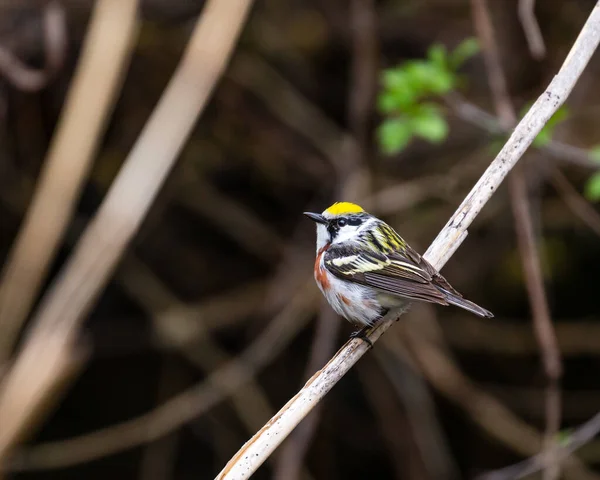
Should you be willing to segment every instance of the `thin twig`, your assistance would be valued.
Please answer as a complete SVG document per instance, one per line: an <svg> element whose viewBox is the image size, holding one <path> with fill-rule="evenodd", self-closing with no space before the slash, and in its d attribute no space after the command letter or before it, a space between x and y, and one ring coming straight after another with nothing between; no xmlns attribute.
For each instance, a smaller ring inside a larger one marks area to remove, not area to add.
<svg viewBox="0 0 600 480"><path fill-rule="evenodd" d="M467 235L467 229L511 169L523 154L548 120L564 102L576 83L600 41L600 8L596 7L592 12L559 72L516 128L501 151L471 191L440 233L425 255L435 268L440 270ZM251 439L238 451L216 478L230 480L250 476L291 432L294 428L368 350L365 342L355 339L345 344L324 368L317 372L297 394ZM373 343L399 318L400 312L392 312L383 318L377 327L369 335Z"/></svg>
<svg viewBox="0 0 600 480"><path fill-rule="evenodd" d="M560 443L556 442L552 453L557 456L559 460L567 460L571 454L579 448L592 440L600 431L600 413L598 413L576 429L569 433L567 440ZM547 468L548 459L544 451L519 463L494 471L478 476L476 480L513 480L520 479Z"/></svg>
<svg viewBox="0 0 600 480"><path fill-rule="evenodd" d="M198 21L178 67L149 120L134 146L95 217L88 226L74 252L50 290L42 300L24 344L12 368L6 375L0 393L0 465L27 421L56 388L57 371L48 371L49 367L73 350L81 323L108 280L123 252L135 234L154 198L169 172L224 69L252 4L251 0L212 0L207 3ZM108 0L120 6L123 0Z"/></svg>
<svg viewBox="0 0 600 480"><path fill-rule="evenodd" d="M537 430L525 423L495 397L480 389L467 378L460 370L451 356L445 353L442 345L436 345L435 340L429 339L423 331L422 322L419 322L420 329L415 325L402 331L404 333L419 368L428 381L441 393L453 402L461 406L480 427L493 438L522 455L536 455L542 445L543 437ZM575 457L565 459L565 477L575 480L591 479L598 479L597 475L591 472Z"/></svg>
<svg viewBox="0 0 600 480"><path fill-rule="evenodd" d="M540 60L545 57L546 51L544 40L534 12L535 8L535 0L519 0L518 10L518 14L527 40L529 49L531 54L535 59Z"/></svg>
<svg viewBox="0 0 600 480"><path fill-rule="evenodd" d="M427 452L421 450L417 437L419 432L414 429L414 423L410 417L411 411L406 409L403 403L404 397L390 395L390 383L371 357L357 365L356 370L362 385L363 394L371 405L370 411L378 425L378 429L388 452L388 460L391 465L393 473L388 478L404 479L402 478L435 479L430 468L434 462L427 456ZM453 477L437 477L441 480L451 480Z"/></svg>
<svg viewBox="0 0 600 480"><path fill-rule="evenodd" d="M539 351L539 345L531 328L515 320L503 319L501 323L491 322L481 322L465 316L449 315L443 325L445 335L454 348L465 350L476 353L486 353L492 355L519 356L529 356ZM556 325L557 338L563 356L571 356L594 355L600 350L600 327L596 317L587 320L566 319Z"/></svg>
<svg viewBox="0 0 600 480"><path fill-rule="evenodd" d="M46 3L43 13L43 23L45 64L42 69L34 69L21 62L17 57L4 47L0 47L0 73L16 87L22 90L31 92L40 90L47 85L61 68L64 62L67 44L66 16L62 3L58 0L53 0ZM120 65L116 63L115 68L119 69ZM120 38L117 37L116 45ZM127 20L127 16L123 20ZM126 29L125 33L129 33Z"/></svg>
<svg viewBox="0 0 600 480"><path fill-rule="evenodd" d="M378 57L377 14L374 0L350 0L350 22L352 34L351 38L352 44L352 55L351 76L349 98L349 120L350 130L358 143L364 156L370 141L369 134L370 130L369 125L373 108L376 91L377 81Z"/></svg>
<svg viewBox="0 0 600 480"><path fill-rule="evenodd" d="M549 460L552 456L553 440L560 427L561 406L559 381L562 375L562 366L555 333L551 318L541 270L540 260L532 223L528 193L524 173L522 166L517 166L509 177L508 181L511 205L513 212L520 256L523 267L533 318L534 328L541 352L545 373L548 379L546 401L546 434L545 447ZM483 46L484 59L487 67L488 78L497 115L503 128L508 129L517 122L517 116L508 89L486 0L472 0L472 5L475 27ZM558 478L559 474L559 465L549 463L544 475L545 480Z"/></svg>
<svg viewBox="0 0 600 480"><path fill-rule="evenodd" d="M486 131L491 134L496 134L509 133L512 128L503 128L500 124L498 118L475 105L467 101L460 95L454 92L452 94L445 97L446 103L458 117L476 127ZM541 151L558 160L567 162L595 170L600 169L600 165L597 161L593 160L587 150L555 140L551 140L547 145L541 147Z"/></svg>
<svg viewBox="0 0 600 480"><path fill-rule="evenodd" d="M430 477L435 480L450 480L460 478L459 471L450 451L450 444L439 421L433 395L424 377L419 374L417 366L402 343L398 341L400 337L394 330L381 341L386 348L378 348L373 352L380 367L390 380L394 390L401 399L407 414L407 418L422 458L426 460L426 466ZM397 333L401 333L400 328Z"/></svg>
<svg viewBox="0 0 600 480"><path fill-rule="evenodd" d="M31 204L3 271L0 286L0 364L7 360L16 338L44 279L75 206L93 160L94 154L119 90L124 71L128 64L137 29L137 0L101 0L96 4L79 63L66 100L61 117L47 155L41 177Z"/></svg>
<svg viewBox="0 0 600 480"><path fill-rule="evenodd" d="M578 191L558 168L554 168L551 173L551 182L569 209L586 225L597 235L600 236L600 215Z"/></svg>
<svg viewBox="0 0 600 480"><path fill-rule="evenodd" d="M6 467L16 471L61 468L82 463L118 452L155 440L197 417L253 379L256 372L278 355L308 322L314 313L314 306L319 294L312 278L295 295L285 307L247 348L232 360L211 373L206 380L182 392L148 413L91 433L63 440L38 445L22 452L17 452Z"/></svg>
<svg viewBox="0 0 600 480"><path fill-rule="evenodd" d="M527 194L525 182L522 172L514 172L521 173L513 178L510 185L511 195L514 199L511 203L515 220L518 241L534 323L534 329L541 352L544 370L548 380L545 409L546 409L546 436L545 445L546 453L553 462L548 462L548 470L544 475L544 479L556 479L559 475L559 468L558 461L552 449L555 438L560 428L561 405L560 381L562 374L562 363L557 341L556 334L551 318L544 286L539 256L528 207Z"/></svg>
<svg viewBox="0 0 600 480"><path fill-rule="evenodd" d="M286 125L301 135L317 148L320 153L327 158L338 174L346 171L346 155L340 155L340 150L350 155L359 148L354 138L347 132L339 128L334 121L323 114L320 109L297 90L278 72L267 63L261 56L245 53L241 53L235 57L228 75L237 82L253 92L262 99L266 107Z"/></svg>

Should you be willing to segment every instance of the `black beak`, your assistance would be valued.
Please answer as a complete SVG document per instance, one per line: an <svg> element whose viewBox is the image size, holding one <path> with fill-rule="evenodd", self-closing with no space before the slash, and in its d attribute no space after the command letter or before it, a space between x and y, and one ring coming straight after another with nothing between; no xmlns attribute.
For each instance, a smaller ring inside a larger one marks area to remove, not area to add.
<svg viewBox="0 0 600 480"><path fill-rule="evenodd" d="M329 223L328 222L321 214L309 212L304 212L303 214L310 219L317 223L325 224Z"/></svg>

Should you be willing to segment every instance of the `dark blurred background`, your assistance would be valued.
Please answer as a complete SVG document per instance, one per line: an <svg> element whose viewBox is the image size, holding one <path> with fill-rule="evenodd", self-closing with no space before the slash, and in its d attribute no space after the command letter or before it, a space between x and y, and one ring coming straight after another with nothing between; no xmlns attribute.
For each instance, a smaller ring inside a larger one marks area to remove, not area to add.
<svg viewBox="0 0 600 480"><path fill-rule="evenodd" d="M373 132L381 119L375 105L380 70L424 55L434 42L452 48L474 33L471 5L467 0L327 0L262 0L255 3L227 69L140 230L85 324L81 341L90 351L89 362L37 432L16 453L14 479L212 479L245 441L266 422L345 341L353 328L330 312L312 282L315 226L301 215L304 210L321 211L337 200L357 201L389 222L416 250L423 253L496 154L489 133L448 111L449 135L440 145L416 140L398 155L381 154ZM259 470L253 478L352 479L459 479L514 463L537 452L545 427L545 376L533 328L508 194L503 184L470 228L468 237L442 272L464 295L494 312L496 318L484 321L458 309L415 305L325 398L311 429L301 424L303 436L291 436ZM595 169L533 149L523 159L549 304L564 362L561 430L579 425L600 410L600 331L597 302L600 212L580 194ZM100 203L174 71L204 2L198 0L144 0L141 27L129 69L94 165L46 285L50 284ZM31 198L76 65L93 3L86 0L65 0L67 43L63 65L44 88L28 92L0 78L0 258L7 258ZM595 3L590 0L538 1L535 9L547 51L544 59L532 59L518 15L518 1L488 1L511 96L518 110L536 99L557 71ZM205 389L210 391L161 411L163 416L189 416L157 437L102 454L113 437L89 445L96 458L88 460L69 444L53 444L146 415L187 390ZM568 101L570 117L557 128L554 139L584 150L599 143L600 63L595 55ZM31 67L43 65L44 40L40 29L42 1L0 2L0 44ZM479 53L462 66L464 100L494 113L483 57ZM592 441L579 451L578 466L565 470L565 478L600 478L600 444ZM243 385L223 390L235 375L225 372L232 362L242 362Z"/></svg>

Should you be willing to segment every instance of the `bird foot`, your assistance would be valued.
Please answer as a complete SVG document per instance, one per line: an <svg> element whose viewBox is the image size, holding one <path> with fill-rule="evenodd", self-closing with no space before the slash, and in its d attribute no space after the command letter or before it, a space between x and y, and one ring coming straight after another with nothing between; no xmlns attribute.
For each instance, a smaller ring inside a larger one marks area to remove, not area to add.
<svg viewBox="0 0 600 480"><path fill-rule="evenodd" d="M350 336L351 339L358 338L362 340L368 344L372 349L373 345L373 344L369 338L368 339L367 333L370 329L369 325L364 327L352 333Z"/></svg>

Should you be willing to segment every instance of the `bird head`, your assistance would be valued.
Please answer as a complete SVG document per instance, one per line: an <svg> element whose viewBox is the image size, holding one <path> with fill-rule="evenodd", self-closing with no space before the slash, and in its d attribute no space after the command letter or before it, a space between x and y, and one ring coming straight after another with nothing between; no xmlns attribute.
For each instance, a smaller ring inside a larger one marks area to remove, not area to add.
<svg viewBox="0 0 600 480"><path fill-rule="evenodd" d="M365 211L359 206L353 203L347 202L337 202L332 205L321 213L304 212L304 215L317 223L317 250L319 250L328 244L333 244L356 240L361 232L369 229L373 222L374 217Z"/></svg>

